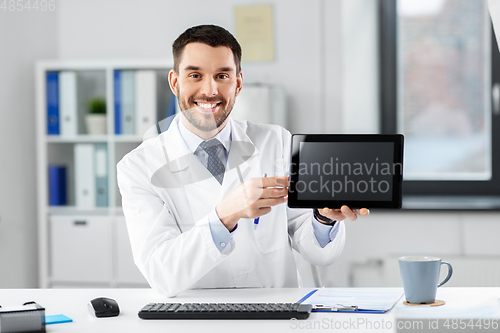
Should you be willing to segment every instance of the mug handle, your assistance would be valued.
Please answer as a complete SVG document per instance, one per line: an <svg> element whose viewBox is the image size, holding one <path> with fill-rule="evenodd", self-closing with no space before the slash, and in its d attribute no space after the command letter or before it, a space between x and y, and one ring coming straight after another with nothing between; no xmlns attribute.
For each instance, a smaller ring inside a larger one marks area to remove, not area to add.
<svg viewBox="0 0 500 333"><path fill-rule="evenodd" d="M442 266L444 264L448 266L448 274L446 278L440 283L439 282L438 287L440 287L446 283L448 282L452 275L453 271L452 265L447 262L443 261L441 263Z"/></svg>

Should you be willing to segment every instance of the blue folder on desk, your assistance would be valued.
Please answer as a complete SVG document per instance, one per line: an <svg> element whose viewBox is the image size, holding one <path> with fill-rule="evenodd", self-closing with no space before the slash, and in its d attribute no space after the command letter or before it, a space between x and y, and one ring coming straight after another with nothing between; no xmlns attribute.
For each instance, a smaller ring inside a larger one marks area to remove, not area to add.
<svg viewBox="0 0 500 333"><path fill-rule="evenodd" d="M403 294L402 288L323 288L313 290L296 303L304 303L313 305L312 312L345 312L368 313L384 313L390 310Z"/></svg>

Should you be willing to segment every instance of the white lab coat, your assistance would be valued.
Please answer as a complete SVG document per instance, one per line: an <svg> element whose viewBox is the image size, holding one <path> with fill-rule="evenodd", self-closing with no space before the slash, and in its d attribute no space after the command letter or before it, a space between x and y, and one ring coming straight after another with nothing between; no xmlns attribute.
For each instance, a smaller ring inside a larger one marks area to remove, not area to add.
<svg viewBox="0 0 500 333"><path fill-rule="evenodd" d="M208 217L222 199L241 183L238 168L244 181L252 177L289 175L286 166L290 158L291 134L280 126L259 124L231 119L232 138L226 170L222 185L215 179L188 148L180 135L178 127L179 115L167 131L154 138L147 140L123 158L117 165L118 184L122 195L122 204L133 252L134 261L153 289L166 296L174 296L188 289L195 288L282 287L298 287L298 278L292 250L292 246L308 261L316 265L329 265L339 256L344 247L345 227L343 222L339 222L338 231L333 241L322 248L315 237L312 224L312 209L289 209L285 203L274 207L270 213L261 217L258 225L254 229L254 220L241 218L231 240L221 253L215 245L208 222Z"/></svg>

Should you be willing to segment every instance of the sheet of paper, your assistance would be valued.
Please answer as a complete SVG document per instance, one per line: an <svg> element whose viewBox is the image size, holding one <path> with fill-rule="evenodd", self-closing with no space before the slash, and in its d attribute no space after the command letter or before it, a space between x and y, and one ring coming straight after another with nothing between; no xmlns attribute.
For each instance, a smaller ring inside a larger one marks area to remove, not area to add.
<svg viewBox="0 0 500 333"><path fill-rule="evenodd" d="M236 6L234 11L235 23L235 28L236 37L242 48L242 62L270 61L274 59L274 44L273 21L273 13L271 5L252 5L250 6Z"/></svg>
<svg viewBox="0 0 500 333"><path fill-rule="evenodd" d="M358 306L359 309L372 310L388 310L392 308L396 302L400 299L403 294L403 288L323 288L320 289L310 297L303 302L305 303L315 305L319 305L336 307L341 306Z"/></svg>

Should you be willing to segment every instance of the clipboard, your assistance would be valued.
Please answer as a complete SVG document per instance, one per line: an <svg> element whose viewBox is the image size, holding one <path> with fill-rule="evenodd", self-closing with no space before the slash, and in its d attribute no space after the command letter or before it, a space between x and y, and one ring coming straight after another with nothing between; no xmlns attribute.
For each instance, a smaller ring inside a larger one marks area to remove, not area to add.
<svg viewBox="0 0 500 333"><path fill-rule="evenodd" d="M312 312L364 313L383 314L390 310L402 296L404 292L401 288L322 288L313 290L300 299L297 303L304 303L313 305Z"/></svg>

